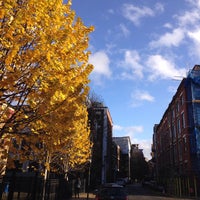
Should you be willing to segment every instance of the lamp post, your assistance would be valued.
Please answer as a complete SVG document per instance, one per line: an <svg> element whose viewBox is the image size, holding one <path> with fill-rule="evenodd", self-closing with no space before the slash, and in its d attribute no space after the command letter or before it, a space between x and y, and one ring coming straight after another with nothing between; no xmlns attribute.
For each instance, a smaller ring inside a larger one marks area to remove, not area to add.
<svg viewBox="0 0 200 200"><path fill-rule="evenodd" d="M89 161L88 175L87 188L87 200L89 199L89 195L90 183L90 177L91 163L91 158Z"/></svg>

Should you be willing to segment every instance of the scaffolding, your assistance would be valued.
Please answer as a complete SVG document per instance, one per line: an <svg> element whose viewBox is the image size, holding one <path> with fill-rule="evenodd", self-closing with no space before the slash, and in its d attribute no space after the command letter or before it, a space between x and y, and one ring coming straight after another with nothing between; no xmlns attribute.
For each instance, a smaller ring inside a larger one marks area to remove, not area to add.
<svg viewBox="0 0 200 200"><path fill-rule="evenodd" d="M188 97L188 101L192 103L189 104L189 111L190 125L192 131L192 135L190 143L191 151L194 157L193 164L193 170L198 177L200 176L200 65L195 65L193 69L188 73L186 84L187 95Z"/></svg>

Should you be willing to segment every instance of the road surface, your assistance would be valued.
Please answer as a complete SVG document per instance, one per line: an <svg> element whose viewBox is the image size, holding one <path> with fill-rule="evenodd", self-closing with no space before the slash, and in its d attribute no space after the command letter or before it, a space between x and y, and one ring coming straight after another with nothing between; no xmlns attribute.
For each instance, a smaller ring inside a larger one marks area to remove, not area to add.
<svg viewBox="0 0 200 200"><path fill-rule="evenodd" d="M151 190L146 187L142 187L142 185L138 183L134 183L136 184L127 185L126 187L128 195L129 193L129 199L127 200L192 200L188 198L183 198L169 197L165 195L160 192L156 192Z"/></svg>
<svg viewBox="0 0 200 200"><path fill-rule="evenodd" d="M126 188L128 195L128 200L194 200L196 198L184 198L170 197L165 195L161 192L156 192L146 187L144 187L140 184L139 183L135 183L133 184L128 185L124 188ZM95 195L91 193L89 195L86 193L81 193L79 199L77 198L72 197L71 200L93 200L95 199ZM198 199L200 200L200 198Z"/></svg>

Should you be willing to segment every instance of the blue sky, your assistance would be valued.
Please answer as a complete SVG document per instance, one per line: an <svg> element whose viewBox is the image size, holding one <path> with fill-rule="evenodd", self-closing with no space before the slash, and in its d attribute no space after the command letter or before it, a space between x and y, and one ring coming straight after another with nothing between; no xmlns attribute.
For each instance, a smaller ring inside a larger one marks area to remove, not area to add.
<svg viewBox="0 0 200 200"><path fill-rule="evenodd" d="M96 28L90 36L89 50L92 52L89 62L93 64L95 68L91 74L91 90L101 97L108 108L111 114L113 122L113 136L130 136L132 143L137 143L143 150L145 157L149 159L153 132L153 128L154 124L159 123L163 114L175 93L180 81L195 64L200 64L200 0L170 0L166 1L162 0L87 0L72 0L72 9L75 10L77 16L81 17L85 25L89 26L92 25Z"/></svg>

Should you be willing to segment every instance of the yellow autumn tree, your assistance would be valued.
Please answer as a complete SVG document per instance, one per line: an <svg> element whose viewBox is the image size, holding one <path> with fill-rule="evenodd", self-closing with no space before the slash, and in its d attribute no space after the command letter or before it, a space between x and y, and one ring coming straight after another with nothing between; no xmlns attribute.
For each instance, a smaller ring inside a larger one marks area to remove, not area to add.
<svg viewBox="0 0 200 200"><path fill-rule="evenodd" d="M76 166L87 161L90 155L91 144L89 138L90 132L88 126L86 100L89 89L88 85L89 81L88 77L93 67L88 62L89 53L88 49L89 35L94 27L86 27L80 18L76 18L75 12L71 10L71 2L70 0L65 4L60 0L1 0L0 3L0 92L0 105L6 104L14 109L14 113L10 118L5 118L0 114L1 123L4 124L0 128L0 138L12 139L20 148L12 147L13 142L10 143L10 149L22 162L26 160L37 160L37 162L45 162L47 169L57 156L68 168Z"/></svg>

